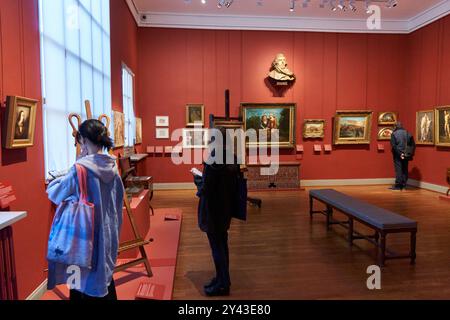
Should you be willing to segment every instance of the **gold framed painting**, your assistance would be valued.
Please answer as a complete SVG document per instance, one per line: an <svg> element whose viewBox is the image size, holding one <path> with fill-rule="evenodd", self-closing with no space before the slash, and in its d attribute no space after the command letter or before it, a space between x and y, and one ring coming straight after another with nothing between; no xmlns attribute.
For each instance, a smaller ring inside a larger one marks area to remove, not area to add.
<svg viewBox="0 0 450 320"><path fill-rule="evenodd" d="M303 132L304 139L323 139L325 135L325 120L319 119L308 119L304 121L304 125Z"/></svg>
<svg viewBox="0 0 450 320"><path fill-rule="evenodd" d="M124 130L125 130L124 126L125 120L125 115L122 113L113 110L114 135L114 148L119 148L124 147L125 143L125 135Z"/></svg>
<svg viewBox="0 0 450 320"><path fill-rule="evenodd" d="M136 126L136 137L135 144L142 144L142 119L140 118L135 118Z"/></svg>
<svg viewBox="0 0 450 320"><path fill-rule="evenodd" d="M390 141L393 133L394 131L394 127L381 127L383 128L379 128L378 133L378 140L383 141Z"/></svg>
<svg viewBox="0 0 450 320"><path fill-rule="evenodd" d="M261 104L251 103L241 104L241 113L244 124L244 131L255 130L257 137L257 141L248 141L246 144L247 147L256 147L265 146L270 147L277 146L284 149L291 149L295 147L296 143L295 129L296 117L296 104L292 103L265 103ZM272 142L271 140L274 130L278 130L279 142ZM266 142L260 142L261 135L266 133Z"/></svg>
<svg viewBox="0 0 450 320"><path fill-rule="evenodd" d="M436 128L435 132L436 138L435 136L437 146L450 147L450 106L445 106L436 108L435 113L435 124Z"/></svg>
<svg viewBox="0 0 450 320"><path fill-rule="evenodd" d="M424 111L418 111L416 114L416 144L421 145L435 145L435 110L426 110Z"/></svg>
<svg viewBox="0 0 450 320"><path fill-rule="evenodd" d="M370 144L372 121L372 111L337 111L334 121L334 144L337 145L362 144Z"/></svg>
<svg viewBox="0 0 450 320"><path fill-rule="evenodd" d="M394 125L397 123L398 119L398 114L395 112L380 112L378 118L378 125Z"/></svg>
<svg viewBox="0 0 450 320"><path fill-rule="evenodd" d="M34 145L37 106L38 102L37 100L15 96L7 96L7 130L6 135L5 148L10 149L15 149L31 147Z"/></svg>
<svg viewBox="0 0 450 320"><path fill-rule="evenodd" d="M205 109L204 105L200 104L188 104L186 107L186 127L203 127L205 124Z"/></svg>

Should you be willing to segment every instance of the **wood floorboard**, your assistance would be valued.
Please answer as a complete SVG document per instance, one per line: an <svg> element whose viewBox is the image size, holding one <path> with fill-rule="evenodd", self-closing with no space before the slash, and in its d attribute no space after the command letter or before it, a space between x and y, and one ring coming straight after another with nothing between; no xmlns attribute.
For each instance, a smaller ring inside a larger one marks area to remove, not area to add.
<svg viewBox="0 0 450 320"><path fill-rule="evenodd" d="M389 191L386 186L338 187L336 189L349 195L411 218L419 222L417 242L417 266L410 266L408 260L388 261L382 272L382 290L370 291L366 286L368 266L375 264L376 249L366 241L357 241L355 246L350 248L346 240L346 230L336 225L329 231L325 230L325 216L317 215L311 221L309 215L308 189L304 191L278 191L251 193L263 200L263 208L249 207L248 222L234 221L230 232L230 266L232 281L232 293L229 299L290 299L450 299L450 204L439 200L438 194L424 190L416 189L400 192ZM183 221L174 290L174 299L206 299L202 292L203 284L213 276L213 265L206 236L197 228L197 199L194 191L161 191L156 193L153 204L155 208L178 207L183 210ZM388 236L388 246L395 251L409 251L409 237L401 235ZM359 225L355 225L358 231L372 232Z"/></svg>

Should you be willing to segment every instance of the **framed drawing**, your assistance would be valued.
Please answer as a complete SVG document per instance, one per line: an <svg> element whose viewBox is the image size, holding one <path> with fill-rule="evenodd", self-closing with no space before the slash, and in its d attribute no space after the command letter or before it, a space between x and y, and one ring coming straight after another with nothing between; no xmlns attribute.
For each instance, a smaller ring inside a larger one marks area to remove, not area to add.
<svg viewBox="0 0 450 320"><path fill-rule="evenodd" d="M14 149L30 147L34 146L34 141L36 118L36 114L38 101L26 98L15 96L7 96L7 128L5 146L8 149Z"/></svg>
<svg viewBox="0 0 450 320"><path fill-rule="evenodd" d="M303 135L305 139L323 139L325 135L325 120L311 120L307 119L309 120L305 120L304 124Z"/></svg>
<svg viewBox="0 0 450 320"><path fill-rule="evenodd" d="M200 129L196 128L194 129L183 129L183 148L188 149L195 149L206 148L208 147L209 139L209 130L207 129Z"/></svg>
<svg viewBox="0 0 450 320"><path fill-rule="evenodd" d="M169 117L167 116L156 116L156 121L155 119L156 127L169 127Z"/></svg>
<svg viewBox="0 0 450 320"><path fill-rule="evenodd" d="M119 148L123 147L125 143L124 128L124 123L125 121L124 114L116 111L113 111L114 132L114 148Z"/></svg>
<svg viewBox="0 0 450 320"><path fill-rule="evenodd" d="M416 144L421 145L435 145L435 114L434 110L427 110L425 111L418 111L416 118Z"/></svg>
<svg viewBox="0 0 450 320"><path fill-rule="evenodd" d="M253 104L248 103L244 104L241 104L241 114L243 119L245 131L252 129L258 133L257 142L247 142L247 147L272 146L276 145L280 148L294 148L296 143L295 134L296 110L296 104L283 104L275 103ZM279 130L279 142L272 142L270 137L274 130ZM266 131L267 133L267 143L260 142L260 136L261 130Z"/></svg>
<svg viewBox="0 0 450 320"><path fill-rule="evenodd" d="M170 135L169 133L169 129L167 128L156 128L156 139L169 139Z"/></svg>
<svg viewBox="0 0 450 320"><path fill-rule="evenodd" d="M436 137L435 136L436 141L436 145L439 146L450 147L450 106L446 106L442 107L436 108L435 115Z"/></svg>
<svg viewBox="0 0 450 320"><path fill-rule="evenodd" d="M382 141L383 140L389 140L389 142L393 133L394 129L393 127L381 127L383 128L379 128L378 133L378 140Z"/></svg>
<svg viewBox="0 0 450 320"><path fill-rule="evenodd" d="M141 118L137 118L135 119L136 125L136 139L135 144L142 144L142 120Z"/></svg>
<svg viewBox="0 0 450 320"><path fill-rule="evenodd" d="M192 127L199 126L203 127L205 124L205 110L204 105L198 104L191 104L186 106L186 127Z"/></svg>
<svg viewBox="0 0 450 320"><path fill-rule="evenodd" d="M334 144L337 145L360 144L370 144L371 131L372 117L372 111L338 111L335 117L334 130Z"/></svg>
<svg viewBox="0 0 450 320"><path fill-rule="evenodd" d="M395 112L381 112L378 117L378 124L381 125L394 125L397 123L398 119L398 114Z"/></svg>

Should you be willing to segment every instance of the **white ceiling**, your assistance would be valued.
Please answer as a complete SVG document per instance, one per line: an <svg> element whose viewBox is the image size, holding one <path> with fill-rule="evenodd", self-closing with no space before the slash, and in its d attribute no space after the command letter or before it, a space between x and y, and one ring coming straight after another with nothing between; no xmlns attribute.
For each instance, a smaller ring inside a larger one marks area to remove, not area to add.
<svg viewBox="0 0 450 320"><path fill-rule="evenodd" d="M235 0L229 8L218 9L216 0L206 0L207 4L202 4L200 0L127 0L139 26L151 27L193 28L216 29L275 30L295 30L345 32L375 32L367 30L366 23L368 15L365 11L365 1L357 1L357 12L339 10L332 12L329 6L320 9L319 4L322 0L310 0L307 8L302 7L303 0L297 0L295 12L289 12L290 0ZM398 0L398 7L391 9L386 8L384 0L374 0L373 3L381 6L382 29L374 31L381 33L409 33L450 13L450 0ZM258 5L259 1L263 5Z"/></svg>

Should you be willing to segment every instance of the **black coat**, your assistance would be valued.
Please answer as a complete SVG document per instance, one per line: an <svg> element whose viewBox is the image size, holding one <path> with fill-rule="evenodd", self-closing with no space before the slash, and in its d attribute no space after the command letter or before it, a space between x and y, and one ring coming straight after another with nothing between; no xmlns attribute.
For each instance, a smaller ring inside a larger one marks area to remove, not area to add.
<svg viewBox="0 0 450 320"><path fill-rule="evenodd" d="M408 133L405 129L401 128L397 128L393 133L391 137L391 142L392 152L394 156L400 158L403 153L405 153L406 146L408 139L409 138Z"/></svg>
<svg viewBox="0 0 450 320"><path fill-rule="evenodd" d="M198 190L197 195L200 199L198 207L198 221L200 229L204 232L211 233L221 233L229 230L233 213L237 209L238 184L238 180L240 173L240 169L238 165L220 165L216 164L210 165L205 164L202 179L196 178L195 180Z"/></svg>

